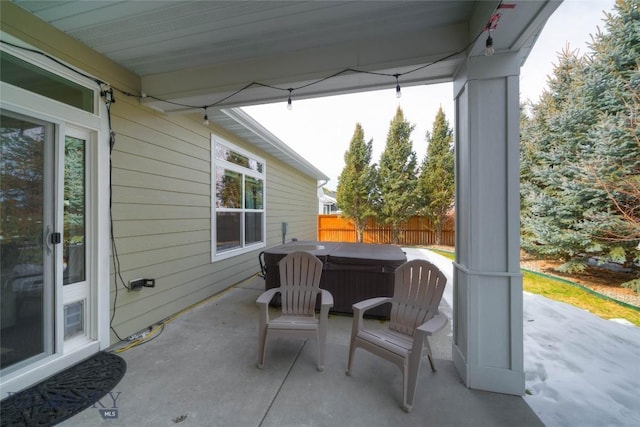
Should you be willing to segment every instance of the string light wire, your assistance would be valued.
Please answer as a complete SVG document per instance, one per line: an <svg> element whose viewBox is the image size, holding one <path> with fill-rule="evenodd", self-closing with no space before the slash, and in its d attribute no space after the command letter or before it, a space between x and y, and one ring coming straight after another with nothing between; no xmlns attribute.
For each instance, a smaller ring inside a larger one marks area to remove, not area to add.
<svg viewBox="0 0 640 427"><path fill-rule="evenodd" d="M291 108L291 98L293 93L348 73L355 74L363 74L394 78L396 82L396 96L401 97L399 78L419 71L432 66L463 53L473 46L484 32L488 30L487 46L493 48L493 41L490 32L496 28L501 15L497 13L497 9L512 9L514 5L506 5L500 2L492 14L484 28L462 49L402 73L388 73L371 71L352 68L346 68L332 74L298 86L286 88L254 81L249 83L226 96L212 103L205 105L186 104L165 99L142 92L138 95L118 88L114 86L113 88L124 96L133 97L140 99L147 98L172 105L192 109L205 109L205 121L207 121L206 110L219 105L241 93L255 86L267 88L288 93L287 108ZM17 45L0 39L1 43L20 49L44 56L58 64L76 73L93 81L100 86L110 86L105 82L72 67L44 52Z"/></svg>

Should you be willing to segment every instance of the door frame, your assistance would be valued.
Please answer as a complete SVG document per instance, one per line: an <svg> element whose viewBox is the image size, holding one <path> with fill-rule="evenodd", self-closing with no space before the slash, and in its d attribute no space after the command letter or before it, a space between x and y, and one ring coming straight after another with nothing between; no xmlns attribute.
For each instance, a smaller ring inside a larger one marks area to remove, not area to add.
<svg viewBox="0 0 640 427"><path fill-rule="evenodd" d="M87 309L92 311L89 333L91 338L85 344L64 350L63 325L63 272L61 268L56 269L55 308L55 335L53 353L32 364L2 376L0 383L0 398L4 398L76 363L110 345L109 320L110 277L109 262L110 215L109 210L110 183L109 178L109 132L106 107L100 98L100 89L94 81L78 74L43 56L2 44L0 48L10 54L73 82L84 86L94 91L94 113L90 113L6 83L0 82L1 93L0 107L33 118L54 123L57 143L64 143L65 130L67 126L88 131L92 137L92 146L87 155L87 181L86 185L87 235L93 238L87 240L87 266L91 266L86 272L90 296ZM56 151L55 165L57 174L64 173L64 146ZM1 31L2 39L29 49L33 47ZM63 198L63 179L56 179L55 200ZM55 231L63 231L63 216L60 214L55 217ZM54 252L62 264L62 245L54 245Z"/></svg>

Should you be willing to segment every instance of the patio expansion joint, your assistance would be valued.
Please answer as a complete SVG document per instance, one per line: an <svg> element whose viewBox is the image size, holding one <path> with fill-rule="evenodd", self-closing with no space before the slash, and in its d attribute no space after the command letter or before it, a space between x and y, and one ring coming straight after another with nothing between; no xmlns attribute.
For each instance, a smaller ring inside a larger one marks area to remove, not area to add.
<svg viewBox="0 0 640 427"><path fill-rule="evenodd" d="M272 399L263 416L258 425L260 427L262 426L266 418L270 412L272 407L279 395L293 368L295 365L307 342L309 339L305 339L302 345L297 353L288 370Z"/></svg>

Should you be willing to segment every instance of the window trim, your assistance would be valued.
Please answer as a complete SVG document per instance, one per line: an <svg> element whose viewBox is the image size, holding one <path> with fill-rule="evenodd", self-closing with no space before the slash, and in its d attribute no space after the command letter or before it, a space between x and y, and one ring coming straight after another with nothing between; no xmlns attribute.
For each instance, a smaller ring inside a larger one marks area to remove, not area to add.
<svg viewBox="0 0 640 427"><path fill-rule="evenodd" d="M210 147L211 153L211 262L230 258L262 248L266 247L266 207L267 203L266 198L266 171L267 167L266 162L263 158L232 143L226 139L212 133ZM240 173L242 177L242 208L216 208L217 190L217 171L219 167L231 171ZM240 234L241 246L236 248L227 249L219 252L217 249L217 212L237 212L241 213L241 221ZM257 178L263 181L262 209L245 209L245 201L244 186L246 176ZM216 158L216 148L219 144L227 147L237 153L262 163L262 172L250 169L240 165L220 159ZM262 212L262 240L259 242L246 244L245 239L244 214L248 212Z"/></svg>
<svg viewBox="0 0 640 427"><path fill-rule="evenodd" d="M4 43L0 47L6 53L45 71L83 87L93 92L92 111L90 112L50 97L33 92L27 89L4 82L3 85L7 85L11 87L35 97L44 99L50 102L57 103L62 111L69 110L75 115L77 123L82 123L85 127L91 123L92 127L98 127L93 119L101 117L101 106L99 89L95 81L91 81L87 73L76 67L59 60L59 63L55 63L50 59L42 55L38 54L36 48L26 44L21 40L13 37L1 30L0 35L5 40L19 46L24 46L24 48L18 48ZM71 69L79 71L74 73ZM54 114L56 118L60 114Z"/></svg>
<svg viewBox="0 0 640 427"><path fill-rule="evenodd" d="M98 94L95 88L66 77L23 58L4 49L0 49L0 57L5 67L9 69L8 74L1 79L4 82L33 93L91 114L96 114L97 103L96 98ZM14 79L15 74L20 74L23 78ZM61 96L64 92L64 95L75 94L70 98L66 96ZM33 84L35 78L38 84Z"/></svg>

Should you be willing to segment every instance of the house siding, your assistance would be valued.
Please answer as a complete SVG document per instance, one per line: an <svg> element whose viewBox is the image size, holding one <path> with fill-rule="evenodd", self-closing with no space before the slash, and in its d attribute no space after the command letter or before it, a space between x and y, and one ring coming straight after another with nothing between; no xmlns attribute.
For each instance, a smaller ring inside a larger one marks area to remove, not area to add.
<svg viewBox="0 0 640 427"><path fill-rule="evenodd" d="M315 240L317 232L316 208L317 198L316 181L283 164L284 167L268 167L267 172L267 240L268 246L282 243L282 233L281 222L287 222L288 226L286 238L288 241L295 237L299 240Z"/></svg>
<svg viewBox="0 0 640 427"><path fill-rule="evenodd" d="M261 249L211 263L210 131L199 123L200 116L167 116L137 105L135 99L118 100L112 107L113 128L117 135L112 157L113 161L113 220L121 275L125 281L141 277L156 278L156 288L133 292L119 289L113 326L121 337L129 335L225 289L257 273L259 269L257 256ZM316 181L228 133L219 131L219 136L266 160L266 246L281 244L281 222L288 222L287 238L314 239L316 232ZM116 279L112 270L111 284ZM111 291L112 304L116 293Z"/></svg>
<svg viewBox="0 0 640 427"><path fill-rule="evenodd" d="M112 153L112 203L111 210L119 271L114 271L114 258L110 258L110 277L101 277L99 287L110 286L110 311L116 305L112 326L122 338L162 320L255 274L259 269L257 256L261 249L211 263L211 192L210 129L201 124L199 115L164 115L140 104L137 98L127 97L116 91L111 110L112 127L116 134L116 141ZM231 134L216 129L216 134L266 160L266 247L282 243L281 222L288 222L287 239L316 239L317 181ZM140 91L140 78L8 2L2 2L2 30L119 88L136 93ZM123 288L120 278L126 282L141 277L156 278L156 287L129 292ZM113 282L118 280L117 298ZM98 239L110 239L109 235L100 235ZM111 343L118 340L111 332Z"/></svg>

